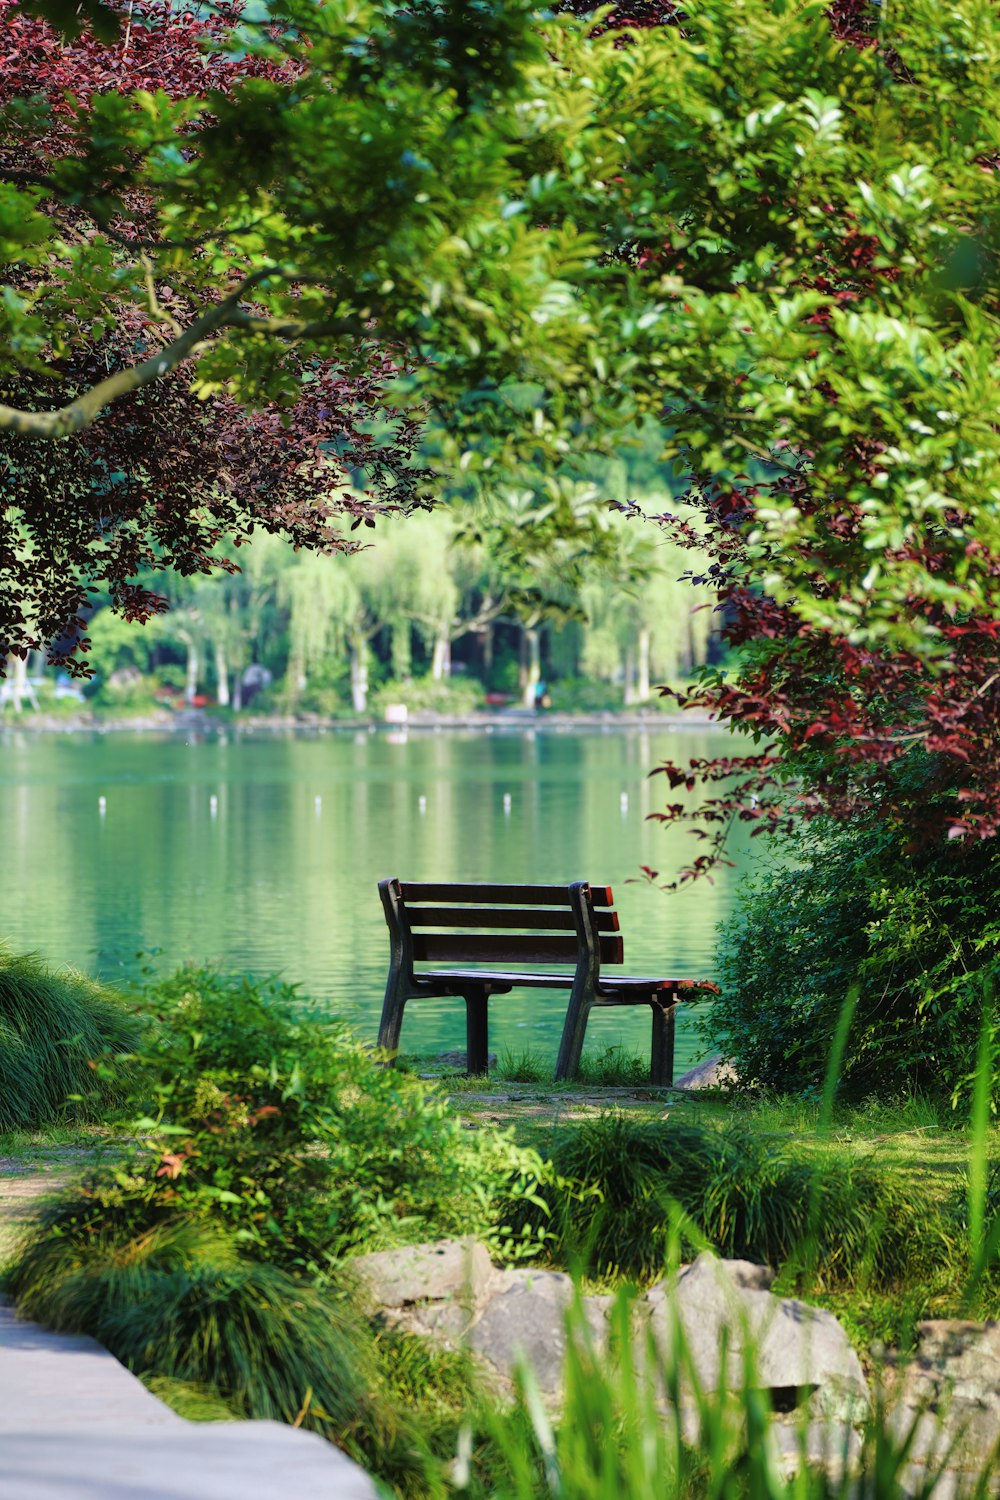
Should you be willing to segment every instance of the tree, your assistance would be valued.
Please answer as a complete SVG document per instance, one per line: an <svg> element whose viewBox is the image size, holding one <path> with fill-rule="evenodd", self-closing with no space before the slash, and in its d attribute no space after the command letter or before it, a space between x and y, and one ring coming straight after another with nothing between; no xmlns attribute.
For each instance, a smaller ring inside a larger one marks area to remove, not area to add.
<svg viewBox="0 0 1000 1500"><path fill-rule="evenodd" d="M1000 542L996 260L997 56L1000 21L985 0L959 0L947 10L921 0L870 30L857 4L823 9L797 1L708 0L686 11L643 6L641 29L455 0L396 7L292 2L254 50L280 70L193 98L106 96L69 120L70 146L46 159L43 184L8 171L3 188L8 249L46 296L7 298L2 317L20 370L82 347L110 294L146 315L165 285L180 287L185 311L154 360L137 358L124 380L92 384L60 414L3 418L37 434L89 422L129 384L157 381L199 350L184 378L197 393L265 404L285 392L288 341L305 360L334 353L349 376L372 345L407 369L392 398L429 416L439 434L436 465L486 492L530 495L529 520L509 506L503 533L524 561L591 543L594 505L574 506L587 457L614 451L624 430L651 414L671 432L662 455L687 475L687 499L705 512L732 639L747 654L744 681L706 686L704 701L781 744L786 767L826 806L848 808L876 796L888 815L964 836L991 835L1000 824L998 603ZM911 744L923 746L940 772L942 793L917 807L890 771ZM739 814L773 826L785 815L767 779L778 762L752 760ZM85 191L94 211L80 243L68 243ZM128 203L146 203L141 254ZM710 812L724 823L735 806L728 793Z"/></svg>
<svg viewBox="0 0 1000 1500"><path fill-rule="evenodd" d="M636 324L634 398L660 408L674 433L669 447L705 517L712 563L694 574L719 590L728 641L743 657L738 674L711 674L689 698L765 744L757 754L665 769L672 785L724 783L701 809L701 834L718 836L686 873L710 869L733 816L770 828L787 826L791 811L881 817L910 840L991 838L1000 827L1000 478L996 173L998 160L996 76L1000 23L993 8L966 0L944 12L921 1L867 26L872 7L837 5L832 22L815 7L710 0L673 25L630 35L605 54L602 98L628 94L628 195L637 206L621 258L662 301L645 328ZM701 548L707 538L671 514L660 519L672 539Z"/></svg>
<svg viewBox="0 0 1000 1500"><path fill-rule="evenodd" d="M101 422L53 444L28 446L9 430L0 436L0 460L14 504L0 518L0 652L53 643L51 657L86 670L74 656L84 638L88 596L96 584L107 587L112 606L127 618L143 619L166 606L166 596L136 582L143 571L158 565L186 574L233 566L216 546L222 537L238 548L258 527L286 536L297 546L352 550L359 544L340 530L413 505L422 474L412 462L418 424L385 409L384 387L400 370L384 353L371 346L361 350L353 378L332 362L284 355L285 401L265 411L247 411L223 391L200 400L177 373L123 397L108 408ZM158 89L172 101L205 96L209 88L230 99L235 86L256 79L280 80L293 70L289 64L221 52L239 8L206 17L153 0L130 6L126 34L111 48L86 35L67 47L45 23L26 19L4 0L0 12L12 50L0 82L0 102L8 126L31 125L7 142L0 179L34 180L51 166L80 168L78 122L84 112L97 116L117 91ZM133 365L136 351L171 341L187 308L183 279L156 280L154 263L135 227L107 229L117 251L110 270L122 276L131 257L147 276L145 307L116 289L96 316L80 316L76 333L51 341L51 366L28 344L12 362L5 397L36 408ZM89 255L98 236L81 203L41 199L41 206L67 254ZM54 289L48 268L28 280L21 268L7 301L42 302ZM121 211L146 218L154 203L138 188L125 194ZM369 491L349 487L363 472ZM64 94L72 86L77 106Z"/></svg>

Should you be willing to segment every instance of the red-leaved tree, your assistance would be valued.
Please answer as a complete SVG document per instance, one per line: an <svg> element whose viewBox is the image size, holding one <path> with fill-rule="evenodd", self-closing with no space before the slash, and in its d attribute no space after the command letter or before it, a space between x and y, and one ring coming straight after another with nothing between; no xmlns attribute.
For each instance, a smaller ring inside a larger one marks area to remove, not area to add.
<svg viewBox="0 0 1000 1500"><path fill-rule="evenodd" d="M422 472L414 460L421 424L386 408L384 389L401 371L384 349L356 348L350 369L288 351L286 400L255 412L216 392L199 401L182 370L114 402L100 422L54 444L33 444L8 431L0 434L0 461L6 504L0 511L0 673L7 655L47 648L52 660L86 676L86 614L91 595L105 589L115 610L138 622L166 607L166 600L138 580L150 568L188 574L238 566L218 548L240 547L258 529L284 536L295 546L325 551L356 549L356 529L421 503ZM13 0L0 0L0 109L20 108L26 128L0 149L0 177L44 183L48 170L76 150L75 117L103 95L158 90L176 99L226 92L247 77L290 75L296 66L285 59L233 53L225 43L241 19L241 4L222 4L207 12L179 0L136 0L128 6L120 37L107 44L86 31L69 44L47 22L25 15ZM5 387L3 400L25 409L44 409L156 350L191 317L183 282L167 281L150 266L148 309L127 300L82 314L82 337L33 374L25 370ZM131 262L144 256L144 196L130 187L128 159L107 162L107 197L90 189L85 200L47 202L69 247L85 240L99 224ZM44 298L45 285L11 276L15 295Z"/></svg>

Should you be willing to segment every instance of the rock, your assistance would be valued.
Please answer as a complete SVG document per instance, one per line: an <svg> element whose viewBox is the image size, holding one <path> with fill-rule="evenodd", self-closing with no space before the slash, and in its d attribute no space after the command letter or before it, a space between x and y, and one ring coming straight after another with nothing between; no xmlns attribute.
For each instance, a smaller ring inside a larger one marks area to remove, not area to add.
<svg viewBox="0 0 1000 1500"><path fill-rule="evenodd" d="M435 1334L452 1344L460 1339L495 1289L499 1279L485 1247L473 1238L429 1242L355 1257L349 1265L389 1323L414 1333Z"/></svg>
<svg viewBox="0 0 1000 1500"><path fill-rule="evenodd" d="M501 1286L469 1330L466 1344L500 1376L502 1385L509 1388L519 1362L525 1359L532 1366L543 1396L558 1401L561 1391L563 1365L568 1340L566 1314L574 1299L573 1278L561 1272L522 1270L505 1273ZM603 1351L607 1342L607 1309L613 1299L605 1297L583 1298L584 1313L596 1350Z"/></svg>
<svg viewBox="0 0 1000 1500"><path fill-rule="evenodd" d="M729 1087L738 1082L738 1075L730 1063L724 1062L720 1054L715 1054L674 1081L674 1088L692 1090L711 1088Z"/></svg>
<svg viewBox="0 0 1000 1500"><path fill-rule="evenodd" d="M834 1315L793 1299L776 1297L767 1288L767 1269L723 1261L706 1252L672 1278L655 1285L643 1298L661 1360L673 1358L673 1303L699 1383L705 1391L742 1387L744 1350L749 1336L755 1351L755 1371L761 1387L769 1391L775 1411L789 1411L807 1401L811 1416L825 1420L854 1422L863 1418L869 1407L868 1389L859 1360ZM727 1369L723 1372L721 1343L725 1329L728 1339Z"/></svg>
<svg viewBox="0 0 1000 1500"><path fill-rule="evenodd" d="M916 1463L931 1462L956 1441L954 1462L977 1468L1000 1440L1000 1322L977 1323L959 1320L935 1320L919 1323L917 1353L904 1372L900 1402L892 1417L898 1431L905 1432L916 1422L916 1433L911 1457Z"/></svg>
<svg viewBox="0 0 1000 1500"><path fill-rule="evenodd" d="M810 1422L802 1432L796 1425L777 1422L772 1426L778 1469L784 1478L791 1479L804 1468L822 1470L835 1484L839 1484L845 1476L858 1473L861 1467L862 1439L851 1424L830 1422Z"/></svg>

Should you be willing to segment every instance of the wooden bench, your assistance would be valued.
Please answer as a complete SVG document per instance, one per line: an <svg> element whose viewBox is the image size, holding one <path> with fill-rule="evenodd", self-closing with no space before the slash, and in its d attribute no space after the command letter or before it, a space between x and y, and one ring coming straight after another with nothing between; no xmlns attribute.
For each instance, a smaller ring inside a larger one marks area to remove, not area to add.
<svg viewBox="0 0 1000 1500"><path fill-rule="evenodd" d="M678 1002L718 990L711 981L606 975L604 966L624 963L623 941L610 887L577 882L566 885L509 885L416 883L392 878L378 883L390 934L391 960L377 1044L395 1060L406 1002L422 997L461 997L466 1004L468 1073L485 1074L488 1068L488 1005L491 997L521 987L571 991L556 1067L556 1079L574 1078L578 1069L591 1008L647 1004L652 1012L651 1083L669 1086L673 1080L674 1014ZM448 967L416 968L421 964L440 964ZM561 966L542 970L520 966Z"/></svg>

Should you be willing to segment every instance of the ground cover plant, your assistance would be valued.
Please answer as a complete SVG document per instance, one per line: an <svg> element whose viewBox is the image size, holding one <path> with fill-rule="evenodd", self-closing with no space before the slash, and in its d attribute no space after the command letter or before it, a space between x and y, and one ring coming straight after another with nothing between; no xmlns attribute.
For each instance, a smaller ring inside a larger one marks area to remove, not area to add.
<svg viewBox="0 0 1000 1500"><path fill-rule="evenodd" d="M54 971L34 955L19 955L0 945L0 1132L34 1128L71 1120L94 1120L124 1099L128 1090L128 1066L123 1056L131 1052L140 1037L141 1024L135 1012L119 994L70 969Z"/></svg>

